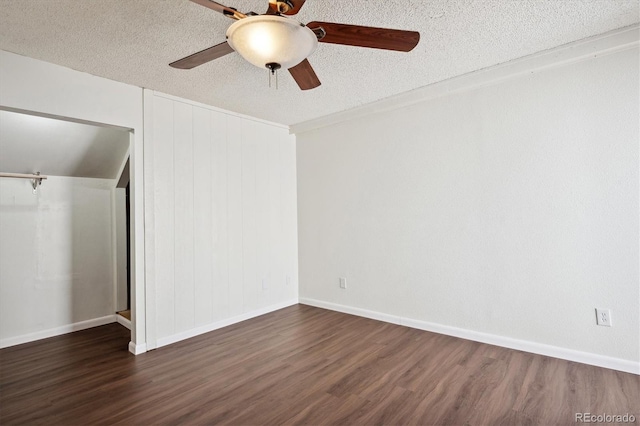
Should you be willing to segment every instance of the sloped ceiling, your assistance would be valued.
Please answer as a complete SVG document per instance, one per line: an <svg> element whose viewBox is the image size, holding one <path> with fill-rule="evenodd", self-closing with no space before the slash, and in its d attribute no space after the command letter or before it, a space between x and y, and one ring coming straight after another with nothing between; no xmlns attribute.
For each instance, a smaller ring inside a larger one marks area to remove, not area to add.
<svg viewBox="0 0 640 426"><path fill-rule="evenodd" d="M0 111L0 172L17 173L34 173L39 171L44 175L115 179L119 177L118 173L128 153L129 141L129 132L122 130L64 121L60 120L5 111Z"/></svg>
<svg viewBox="0 0 640 426"><path fill-rule="evenodd" d="M640 20L638 0L379 0L308 0L296 18L301 22L328 21L420 31L422 40L410 54L325 44L321 44L309 59L322 82L322 87L302 93L286 71L280 74L279 90L267 86L267 72L251 65L234 53L192 70L178 70L167 66L171 62L225 40L225 31L232 21L213 11L187 0L0 0L0 49L58 64L95 75L155 90L283 124L295 124L355 107L466 73L636 23ZM222 0L241 11L263 13L268 0Z"/></svg>

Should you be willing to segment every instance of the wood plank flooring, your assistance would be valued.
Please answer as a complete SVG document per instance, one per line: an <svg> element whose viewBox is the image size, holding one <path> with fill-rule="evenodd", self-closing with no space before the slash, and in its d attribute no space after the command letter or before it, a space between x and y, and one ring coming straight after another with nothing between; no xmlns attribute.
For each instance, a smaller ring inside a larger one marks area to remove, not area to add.
<svg viewBox="0 0 640 426"><path fill-rule="evenodd" d="M126 351L129 332L118 323L0 350L0 424L81 424L232 424L236 425L291 424L418 424L422 425L441 424L462 425L575 424L575 413L633 414L640 424L640 376L492 346L310 307L298 305L134 357Z"/></svg>

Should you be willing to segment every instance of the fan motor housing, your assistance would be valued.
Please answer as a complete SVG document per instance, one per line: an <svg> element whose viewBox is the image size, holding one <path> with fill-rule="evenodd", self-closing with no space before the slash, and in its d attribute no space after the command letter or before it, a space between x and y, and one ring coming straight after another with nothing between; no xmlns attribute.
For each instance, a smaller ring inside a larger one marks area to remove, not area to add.
<svg viewBox="0 0 640 426"><path fill-rule="evenodd" d="M290 0L285 0L283 1L277 1L276 3L276 7L278 12L284 14L294 7Z"/></svg>

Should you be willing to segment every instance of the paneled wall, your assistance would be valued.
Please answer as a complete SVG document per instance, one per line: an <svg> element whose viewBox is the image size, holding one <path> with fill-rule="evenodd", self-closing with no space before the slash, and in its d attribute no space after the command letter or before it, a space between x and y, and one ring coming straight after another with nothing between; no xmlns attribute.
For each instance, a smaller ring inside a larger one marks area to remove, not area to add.
<svg viewBox="0 0 640 426"><path fill-rule="evenodd" d="M148 324L156 329L150 332L149 345L160 346L210 330L225 324L297 302L297 251L295 141L285 128L230 114L201 105L152 92L145 95L145 107L151 120L147 125L145 147L152 171L147 170L152 191L153 215L146 225L153 228L153 290L150 295L157 321Z"/></svg>

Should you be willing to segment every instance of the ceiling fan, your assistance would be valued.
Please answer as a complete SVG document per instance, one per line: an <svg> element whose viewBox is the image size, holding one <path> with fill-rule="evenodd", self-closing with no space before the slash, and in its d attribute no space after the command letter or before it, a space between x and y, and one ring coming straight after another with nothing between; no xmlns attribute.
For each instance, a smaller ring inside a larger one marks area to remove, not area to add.
<svg viewBox="0 0 640 426"><path fill-rule="evenodd" d="M304 4L306 0L269 0L268 10L262 15L251 12L246 14L211 0L191 0L191 1L216 11L236 21L228 29L226 33L227 41L193 54L169 64L173 68L190 69L236 51L249 62L258 67L265 67L273 73L282 68L287 69L302 90L314 89L321 84L307 58L316 49L318 42L409 52L419 43L420 36L419 32L324 22L312 22L305 25L287 16L296 15Z"/></svg>

